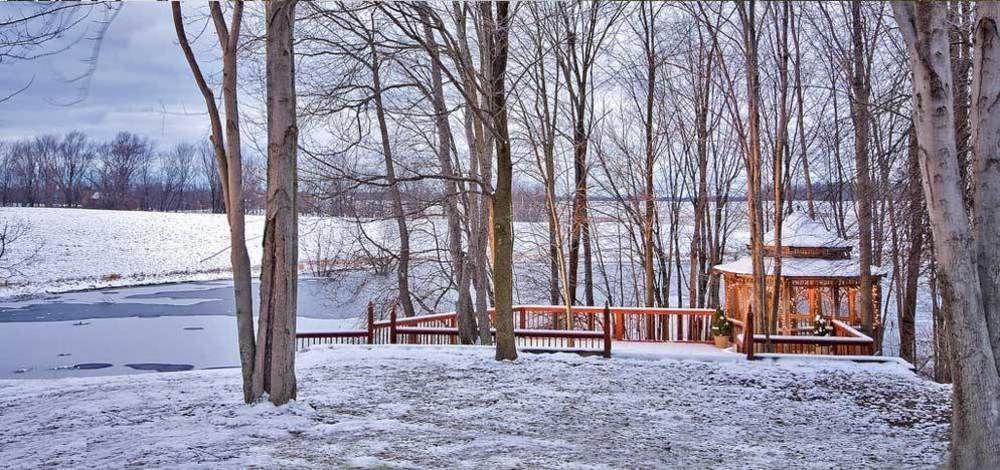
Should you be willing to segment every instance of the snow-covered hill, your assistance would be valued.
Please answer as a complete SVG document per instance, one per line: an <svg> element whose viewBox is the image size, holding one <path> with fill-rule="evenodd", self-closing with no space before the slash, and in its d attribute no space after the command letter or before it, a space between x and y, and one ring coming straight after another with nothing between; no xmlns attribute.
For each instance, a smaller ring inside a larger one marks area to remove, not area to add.
<svg viewBox="0 0 1000 470"><path fill-rule="evenodd" d="M11 258L23 257L26 253L37 251L37 259L12 278L9 286L0 286L0 298L18 295L182 281L226 278L230 276L228 227L225 214L147 212L52 208L0 208L0 219L27 221L31 231L29 238L12 247ZM339 232L335 226L350 224L339 220L302 217L300 224L302 242L300 258L304 261L309 258L310 249L316 247L316 237L328 237ZM260 262L263 227L263 216L247 216L247 240L251 262L256 266Z"/></svg>
<svg viewBox="0 0 1000 470"><path fill-rule="evenodd" d="M583 358L566 355L525 355L516 363L495 363L490 350L481 348L385 347L317 349L299 355L299 400L287 406L242 405L238 369L148 375L54 380L0 381L0 461L11 468L54 467L275 467L538 468L545 467L690 468L876 468L931 467L944 461L947 445L950 388L923 380L896 366L822 362L727 362Z"/></svg>

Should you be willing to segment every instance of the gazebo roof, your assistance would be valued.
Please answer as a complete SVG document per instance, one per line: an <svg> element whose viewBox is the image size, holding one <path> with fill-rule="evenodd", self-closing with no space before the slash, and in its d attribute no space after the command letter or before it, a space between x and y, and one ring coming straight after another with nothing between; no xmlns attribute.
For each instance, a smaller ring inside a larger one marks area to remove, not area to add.
<svg viewBox="0 0 1000 470"><path fill-rule="evenodd" d="M860 276L860 266L856 259L788 258L782 258L782 277L793 278L855 278ZM713 268L721 272L745 275L753 275L752 259L749 255L731 262L717 265ZM773 274L774 266L774 258L764 257L764 270L767 275ZM871 266L871 273L874 276L886 275L886 270L878 266Z"/></svg>
<svg viewBox="0 0 1000 470"><path fill-rule="evenodd" d="M851 248L853 244L830 231L821 223L798 211L794 211L783 218L781 239L783 247L802 248ZM774 247L775 232L773 228L763 236L764 246Z"/></svg>

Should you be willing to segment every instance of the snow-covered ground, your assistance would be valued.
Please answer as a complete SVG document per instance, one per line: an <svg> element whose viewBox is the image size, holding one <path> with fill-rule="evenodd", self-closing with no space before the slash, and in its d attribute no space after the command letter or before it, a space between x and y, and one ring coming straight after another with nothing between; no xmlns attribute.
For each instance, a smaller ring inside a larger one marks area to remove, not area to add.
<svg viewBox="0 0 1000 470"><path fill-rule="evenodd" d="M299 400L283 407L242 405L238 369L132 376L0 382L0 460L6 468L63 467L236 467L570 468L731 467L854 468L932 467L944 461L947 443L950 388L924 381L898 366L842 363L676 361L671 359L585 358L568 355L524 355L515 363L497 363L485 348L340 347L309 351L298 356Z"/></svg>
<svg viewBox="0 0 1000 470"><path fill-rule="evenodd" d="M224 214L150 212L52 208L0 208L0 218L25 221L31 226L30 237L12 248L11 259L37 251L37 259L10 280L10 285L0 287L0 298L18 295L60 292L86 289L226 278L230 277L228 225ZM328 229L335 225L350 225L345 221L304 217L300 221L302 238L301 259L306 261L317 237L327 238L343 231ZM247 216L247 240L251 263L259 267L263 229L263 216Z"/></svg>

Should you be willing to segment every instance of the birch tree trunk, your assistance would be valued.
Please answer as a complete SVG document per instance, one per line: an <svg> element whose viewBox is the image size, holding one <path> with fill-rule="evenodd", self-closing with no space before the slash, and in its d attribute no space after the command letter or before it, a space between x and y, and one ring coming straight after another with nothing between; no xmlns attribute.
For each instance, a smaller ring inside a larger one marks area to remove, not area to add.
<svg viewBox="0 0 1000 470"><path fill-rule="evenodd" d="M296 308L298 272L297 182L297 129L293 37L293 25L295 17L295 1L272 1L265 4L266 36L265 40L267 132L267 190L260 295L261 301L258 323L256 359L253 378L254 395L259 397L267 393L271 402L278 406L296 398L297 388L294 366L295 358Z"/></svg>
<svg viewBox="0 0 1000 470"><path fill-rule="evenodd" d="M1000 376L1000 208L1000 130L1000 33L997 28L1000 23L1000 2L977 2L975 14L970 116L972 125L971 142L975 186L974 191L975 235L978 247L978 272L990 341L994 358Z"/></svg>
<svg viewBox="0 0 1000 470"><path fill-rule="evenodd" d="M956 468L1000 468L1000 377L991 343L978 266L975 261L980 253L966 214L956 149L946 5L937 3L899 2L893 4L894 13L906 44L913 73L913 104L924 190L934 241L943 298L949 331L952 355L953 391L952 437L950 464ZM983 47L985 55L996 54L995 22L985 18L984 31L989 31L991 22L993 39L980 42L976 47ZM977 73L995 79L997 64L977 56ZM975 103L983 91L979 83ZM997 190L986 185L984 192ZM984 119L996 120L996 115ZM990 230L980 224L980 230Z"/></svg>

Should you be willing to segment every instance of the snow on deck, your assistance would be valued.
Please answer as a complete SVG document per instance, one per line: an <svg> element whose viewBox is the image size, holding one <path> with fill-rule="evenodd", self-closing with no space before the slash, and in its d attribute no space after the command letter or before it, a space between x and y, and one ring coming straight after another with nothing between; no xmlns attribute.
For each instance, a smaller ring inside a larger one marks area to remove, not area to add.
<svg viewBox="0 0 1000 470"><path fill-rule="evenodd" d="M950 388L922 380L899 366L840 363L788 363L732 361L681 361L648 357L584 358L567 354L525 355L515 363L497 363L489 349L474 347L339 347L299 353L299 401L286 406L242 406L238 369L148 375L54 380L0 381L0 461L11 467L201 466L215 467L275 466L320 467L340 466L429 468L564 467L869 467L934 466L946 456Z"/></svg>

